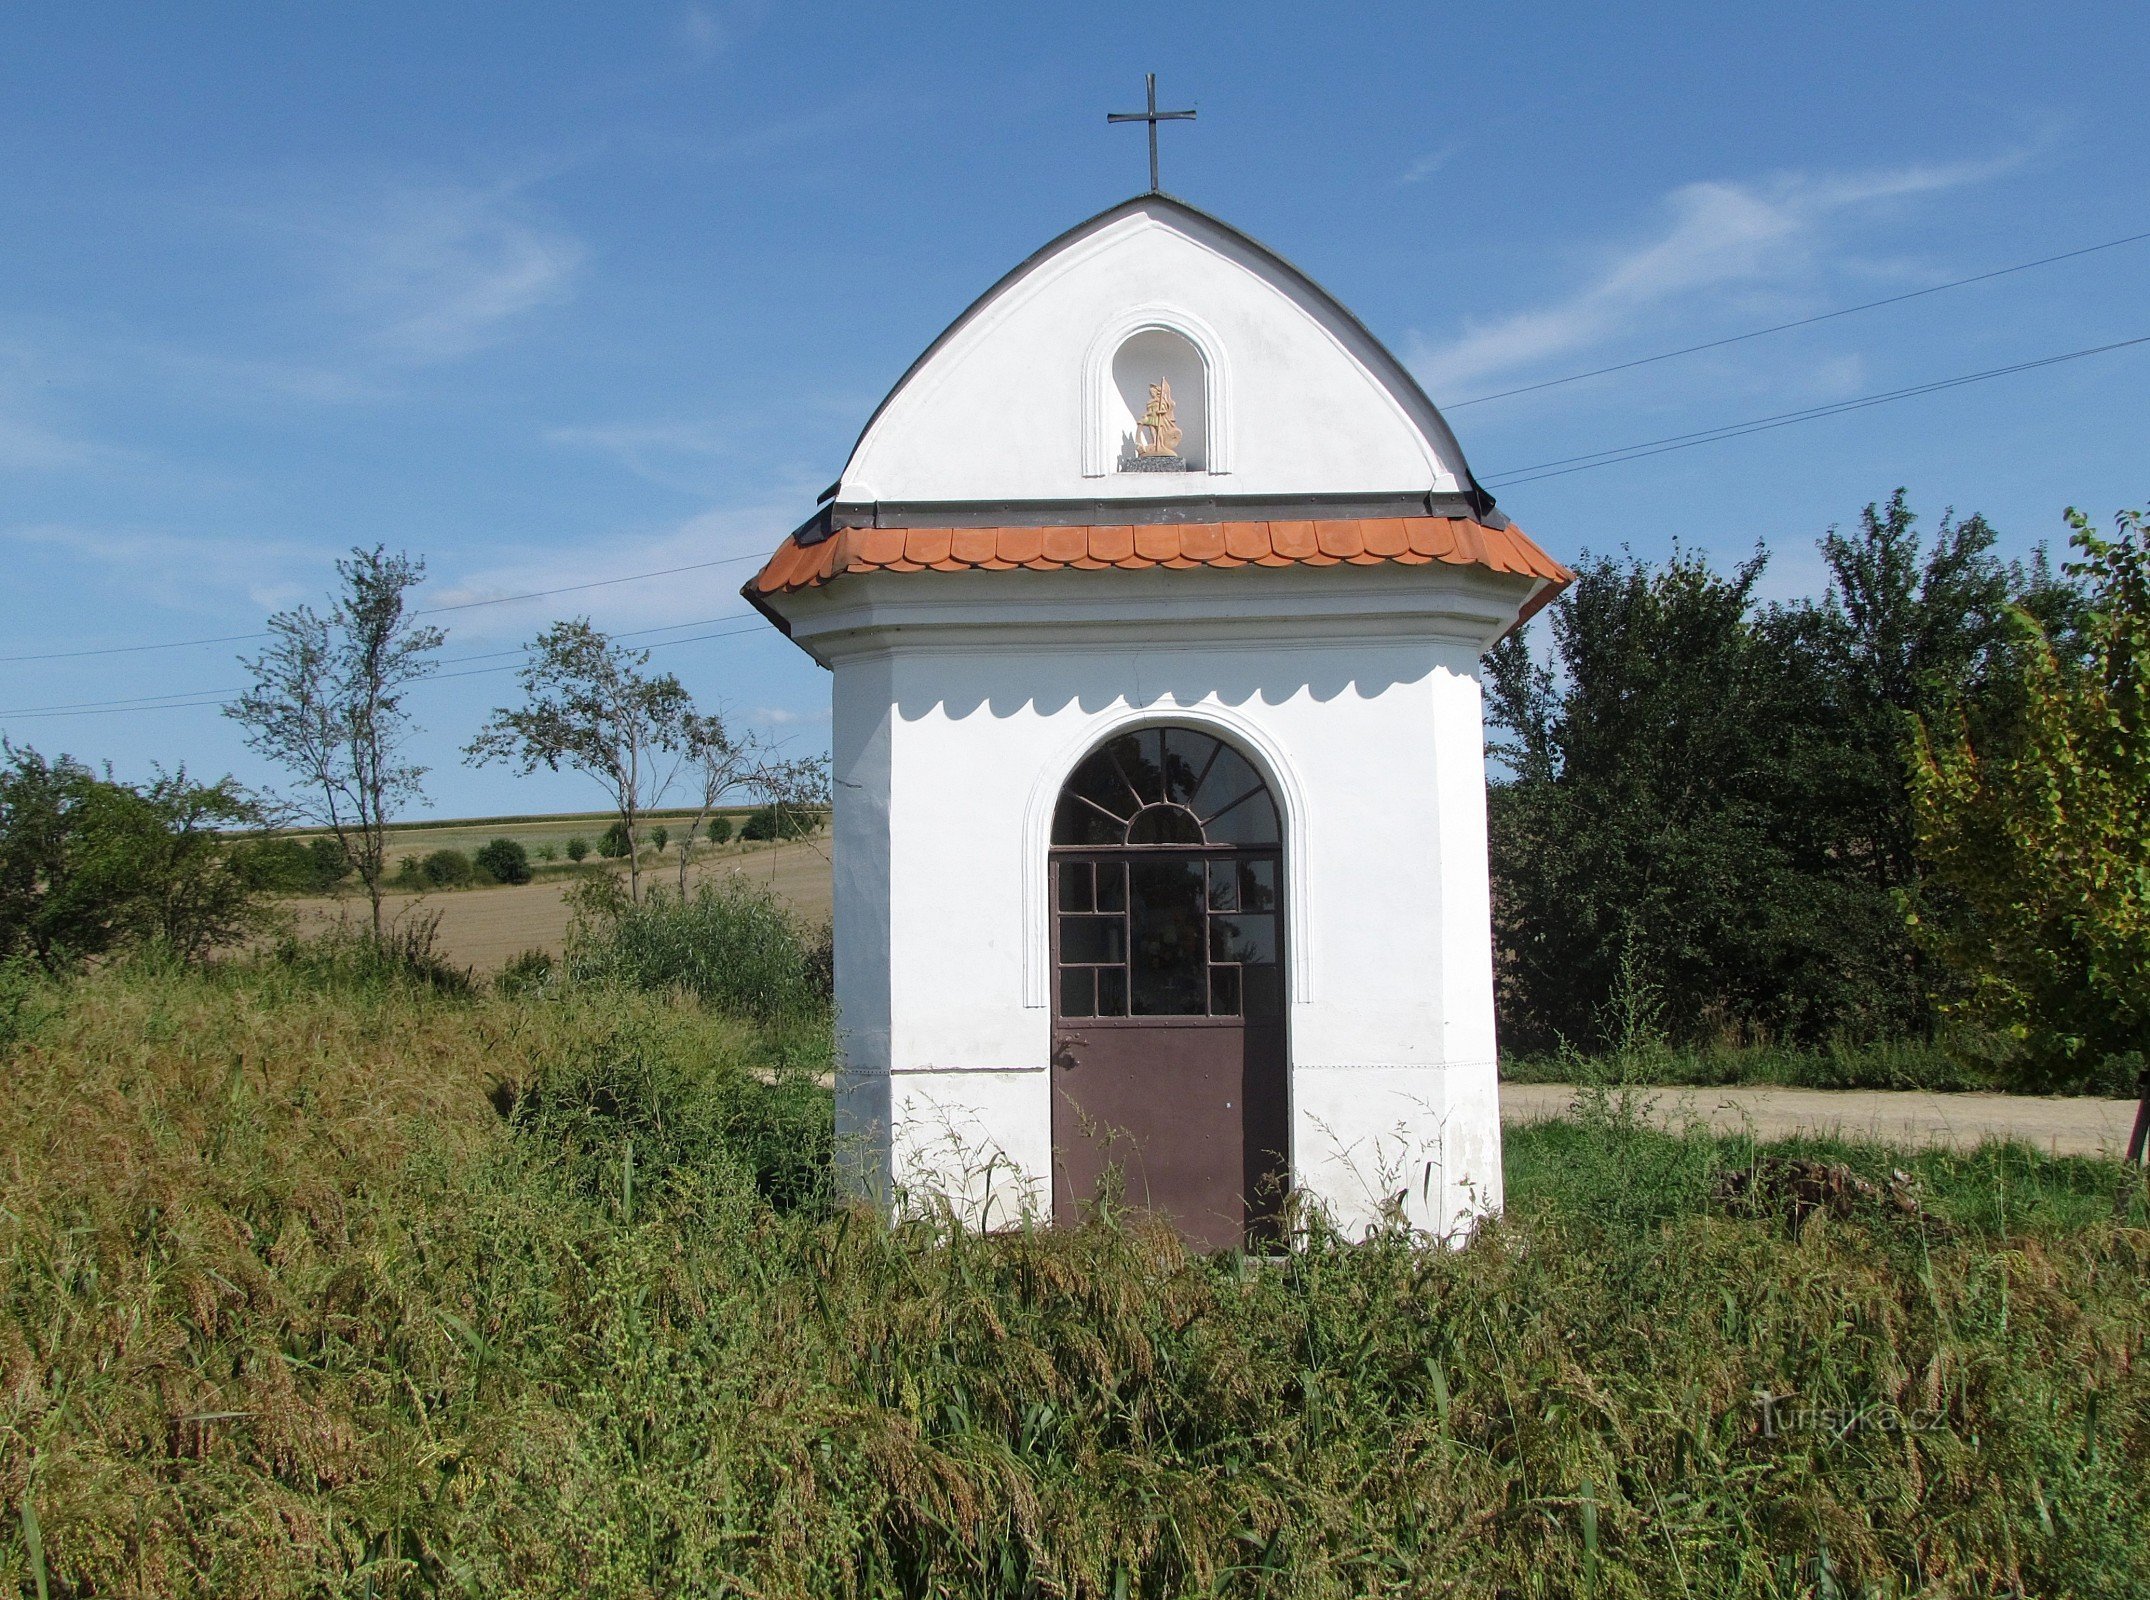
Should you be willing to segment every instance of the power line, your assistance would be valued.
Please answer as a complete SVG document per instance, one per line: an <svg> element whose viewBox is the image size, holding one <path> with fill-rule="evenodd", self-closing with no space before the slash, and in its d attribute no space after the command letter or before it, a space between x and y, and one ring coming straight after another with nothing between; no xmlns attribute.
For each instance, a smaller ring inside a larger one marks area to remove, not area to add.
<svg viewBox="0 0 2150 1600"><path fill-rule="evenodd" d="M2143 232L1936 285L1602 367L1454 402L1440 408L1447 411L1561 386L1733 344L2018 273L2149 239L2150 232Z"/></svg>
<svg viewBox="0 0 2150 1600"><path fill-rule="evenodd" d="M1570 384L1919 298L2150 239L2150 232L2139 233L1867 302L1585 371L1449 403L1441 409L1448 411ZM762 558L749 554L536 591L419 610L413 615L436 615L510 603L737 564ZM248 642L270 637L266 630L240 634L146 644L0 656L0 664L73 659Z"/></svg>
<svg viewBox="0 0 2150 1600"><path fill-rule="evenodd" d="M19 719L79 715L119 714L138 711L187 709L219 705L245 690L241 689L184 691L169 695L0 710L0 717ZM643 648L654 650L676 645L770 631L759 621L741 627L653 642ZM502 665L431 674L422 683L518 670L519 661ZM685 627L698 627L727 619L709 618L614 635L613 639L628 639ZM523 656L525 651L518 649L450 658L447 664L497 659L503 656Z"/></svg>
<svg viewBox="0 0 2150 1600"><path fill-rule="evenodd" d="M767 559L759 554L748 554L523 593L416 610L414 616L432 616L535 599ZM272 636L265 630L245 634L160 643L66 651L0 656L0 664L70 659L136 653L259 640Z"/></svg>
<svg viewBox="0 0 2150 1600"><path fill-rule="evenodd" d="M1482 483L1497 487L1539 481L1860 410L2150 343L2150 334L1800 410L1535 464L1528 467L1479 475ZM215 703L241 690L189 692L208 697L194 700L173 696L0 711L0 716L15 718L99 714L158 709L183 709ZM650 649L762 631L759 623L741 628L654 642ZM432 675L426 681L516 670L513 664ZM712 618L617 635L626 639L721 620ZM519 649L452 658L456 662L525 654ZM592 584L541 592L548 595L596 585ZM671 570L684 571L726 563L714 562ZM597 583L634 581L626 577Z"/></svg>
<svg viewBox="0 0 2150 1600"><path fill-rule="evenodd" d="M764 562L769 558L760 554L745 554L669 568L592 581L522 594L459 603L420 610L413 615L436 615L476 608L548 597L653 578L740 564L749 561Z"/></svg>
<svg viewBox="0 0 2150 1600"><path fill-rule="evenodd" d="M1574 473L1837 415L1903 399L1920 396L2148 343L2150 334L2124 340L1796 411L1556 460L1485 476L1481 481L1500 488Z"/></svg>

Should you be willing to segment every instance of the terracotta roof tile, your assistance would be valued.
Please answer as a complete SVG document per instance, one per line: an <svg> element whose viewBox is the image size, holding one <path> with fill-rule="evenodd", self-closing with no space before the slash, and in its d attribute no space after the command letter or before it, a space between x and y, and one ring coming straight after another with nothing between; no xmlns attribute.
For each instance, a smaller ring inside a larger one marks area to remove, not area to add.
<svg viewBox="0 0 2150 1600"><path fill-rule="evenodd" d="M891 528L864 529L858 547L857 560L860 565L868 567L884 567L902 559L906 541L904 530Z"/></svg>
<svg viewBox="0 0 2150 1600"><path fill-rule="evenodd" d="M1000 529L997 546L999 558L1009 564L1023 565L1038 561L1043 553L1043 530L1036 527L1019 527Z"/></svg>
<svg viewBox="0 0 2150 1600"><path fill-rule="evenodd" d="M821 584L852 571L1078 570L1311 565L1421 565L1436 560L1547 580L1550 586L1533 597L1532 612L1573 577L1516 527L1492 528L1467 519L1425 517L1082 526L984 526L953 528L846 528L809 546L787 538L747 587L754 595L771 595Z"/></svg>
<svg viewBox="0 0 2150 1600"><path fill-rule="evenodd" d="M1179 526L1179 550L1182 557L1192 564L1208 564L1227 555L1223 524L1186 524Z"/></svg>
<svg viewBox="0 0 2150 1600"><path fill-rule="evenodd" d="M1227 554L1242 560L1256 560L1271 555L1270 524L1263 522L1229 522L1221 525Z"/></svg>
<svg viewBox="0 0 2150 1600"><path fill-rule="evenodd" d="M989 527L979 528L959 528L952 531L948 560L962 566L980 565L997 557L1000 530Z"/></svg>
<svg viewBox="0 0 2150 1600"><path fill-rule="evenodd" d="M1365 547L1363 523L1357 520L1325 520L1315 524L1316 539L1323 555L1342 558L1363 554Z"/></svg>
<svg viewBox="0 0 2150 1600"><path fill-rule="evenodd" d="M1074 562L1087 557L1089 549L1089 530L1081 527L1059 526L1040 529L1042 558L1056 565Z"/></svg>
<svg viewBox="0 0 2150 1600"><path fill-rule="evenodd" d="M1385 559L1393 559L1409 551L1409 535L1407 525L1402 518L1367 519L1362 525L1364 548L1367 555Z"/></svg>
<svg viewBox="0 0 2150 1600"><path fill-rule="evenodd" d="M1318 554L1318 542L1314 523L1298 521L1278 521L1269 523L1270 539L1274 555L1294 561L1303 561Z"/></svg>
<svg viewBox="0 0 2150 1600"><path fill-rule="evenodd" d="M1134 552L1134 530L1131 526L1117 525L1089 528L1088 552L1092 559L1115 564L1125 559Z"/></svg>
<svg viewBox="0 0 2150 1600"><path fill-rule="evenodd" d="M1449 519L1442 517L1408 519L1409 545L1414 554L1431 559L1438 559L1453 549L1453 536L1449 527Z"/></svg>
<svg viewBox="0 0 2150 1600"><path fill-rule="evenodd" d="M1180 556L1182 544L1182 526L1175 524L1142 524L1134 527L1134 546L1137 554L1151 561L1165 561Z"/></svg>

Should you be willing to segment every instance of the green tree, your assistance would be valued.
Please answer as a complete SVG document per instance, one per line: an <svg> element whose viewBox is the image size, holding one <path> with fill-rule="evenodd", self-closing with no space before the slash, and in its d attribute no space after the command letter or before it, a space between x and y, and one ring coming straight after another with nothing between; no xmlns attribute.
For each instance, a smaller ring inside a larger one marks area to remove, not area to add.
<svg viewBox="0 0 2150 1600"><path fill-rule="evenodd" d="M297 786L285 799L293 812L327 830L365 886L376 940L384 934L382 896L387 874L387 825L395 809L421 797L425 770L402 755L411 731L403 694L435 670L433 655L446 638L442 630L417 623L408 607L410 591L423 580L424 562L376 545L335 563L341 588L325 616L304 605L269 618L272 643L257 657L243 660L253 684L223 712L245 728L247 746L292 774Z"/></svg>
<svg viewBox="0 0 2150 1600"><path fill-rule="evenodd" d="M1490 791L1490 834L1503 1020L1520 1043L1544 1046L1562 1038L1594 1046L1622 972L1656 990L1689 1035L1760 1029L1784 1036L1822 1031L1858 1008L1859 929L1889 921L1888 902L1861 905L1791 805L1805 713L1786 668L1782 638L1757 620L1752 593L1765 565L1759 554L1724 576L1698 556L1679 552L1660 570L1632 560L1586 562L1551 614L1552 661L1539 663L1518 634L1488 657L1488 694L1495 758L1508 769Z"/></svg>
<svg viewBox="0 0 2150 1600"><path fill-rule="evenodd" d="M1547 618L1552 650L1540 661L1518 635L1488 656L1488 716L1497 760L1489 811L1501 1008L1512 1039L1540 1047L1560 1037L1594 1045L1624 973L1662 996L1679 1032L1752 1032L1793 1039L1897 1036L1929 1029L1935 970L1909 938L1898 903L1918 876L1903 758L1904 718L1959 704L1977 722L2004 716L2011 696L2009 606L2026 606L2072 637L2076 590L2037 559L2024 569L1998 560L1986 522L1944 515L1929 547L1901 490L1820 542L1829 585L1820 599L1766 607L1755 600L1759 556L1723 577L1689 554L1654 570L1636 562L1588 562Z"/></svg>
<svg viewBox="0 0 2150 1600"><path fill-rule="evenodd" d="M526 775L539 767L576 770L598 782L612 800L625 839L631 900L640 900L639 821L660 800L678 766L694 705L674 674L648 675L648 652L621 647L583 618L555 623L530 644L528 662L517 671L524 704L499 708L464 753L473 764L504 760Z"/></svg>
<svg viewBox="0 0 2150 1600"><path fill-rule="evenodd" d="M590 847L588 841L583 836L577 835L569 837L564 847L565 853L571 862L579 863L587 857Z"/></svg>
<svg viewBox="0 0 2150 1600"><path fill-rule="evenodd" d="M418 870L426 886L440 888L466 887L476 879L476 870L470 857L460 850L446 847L429 852L419 864Z"/></svg>
<svg viewBox="0 0 2150 1600"><path fill-rule="evenodd" d="M528 851L520 842L507 838L498 838L491 841L476 852L474 859L476 867L501 884L516 885L531 881L533 874Z"/></svg>
<svg viewBox="0 0 2150 1600"><path fill-rule="evenodd" d="M26 957L52 970L129 945L159 944L191 960L253 928L262 919L261 888L246 866L244 847L230 830L260 826L262 810L230 777L208 785L192 782L182 768L137 788L64 756L49 762L33 750L2 746L6 764L0 768L0 958Z"/></svg>
<svg viewBox="0 0 2150 1600"><path fill-rule="evenodd" d="M2023 607L2010 615L2016 639L2013 721L1981 731L1968 714L1915 721L1910 775L1916 843L1927 881L1909 903L1914 934L1962 986L1944 1002L1960 1014L2017 1042L2028 1082L2078 1083L2107 1056L2150 1053L2150 678L2150 563L2142 511L2122 512L2109 539L2071 508L2071 542L2082 557L2066 569L2086 584L2079 646L2072 652L2055 648L2051 630Z"/></svg>

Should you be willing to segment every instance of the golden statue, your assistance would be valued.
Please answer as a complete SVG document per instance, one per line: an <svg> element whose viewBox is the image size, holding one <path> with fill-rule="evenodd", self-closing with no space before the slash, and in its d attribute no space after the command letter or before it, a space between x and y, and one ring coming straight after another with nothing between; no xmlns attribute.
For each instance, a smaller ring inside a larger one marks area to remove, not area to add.
<svg viewBox="0 0 2150 1600"><path fill-rule="evenodd" d="M1176 421L1175 407L1168 379L1161 379L1149 386L1150 399L1137 430L1136 453L1139 458L1158 458L1175 457L1183 433Z"/></svg>

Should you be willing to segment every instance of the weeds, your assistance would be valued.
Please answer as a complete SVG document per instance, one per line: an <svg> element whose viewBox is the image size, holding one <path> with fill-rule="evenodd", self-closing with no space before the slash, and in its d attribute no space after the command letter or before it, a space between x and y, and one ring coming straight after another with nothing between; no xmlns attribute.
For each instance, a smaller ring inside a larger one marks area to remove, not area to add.
<svg viewBox="0 0 2150 1600"><path fill-rule="evenodd" d="M647 991L681 990L722 1011L766 1022L824 1019L832 1002L827 928L809 928L767 888L735 875L701 885L686 898L655 886L640 904L629 900L616 877L594 878L570 892L577 912L569 930L566 966L577 981L616 983Z"/></svg>
<svg viewBox="0 0 2150 1600"><path fill-rule="evenodd" d="M1458 1250L1429 1250L1396 1233L1353 1245L1314 1229L1279 1266L1189 1257L1172 1236L1110 1209L1085 1228L974 1236L928 1216L892 1225L826 1194L827 1102L804 1044L670 993L568 983L532 994L468 993L323 965L267 961L246 970L112 969L68 986L7 1051L0 1162L0 1582L59 1595L1105 1596L2123 1594L2150 1590L2150 1361L2145 1361L2146 1216L2111 1203L2119 1169L2004 1150L1962 1156L1800 1146L1871 1176L1904 1166L1948 1235L1881 1213L1787 1225L1724 1213L1711 1180L1752 1144L1650 1129L1617 1105L1510 1135L1510 1216Z"/></svg>

